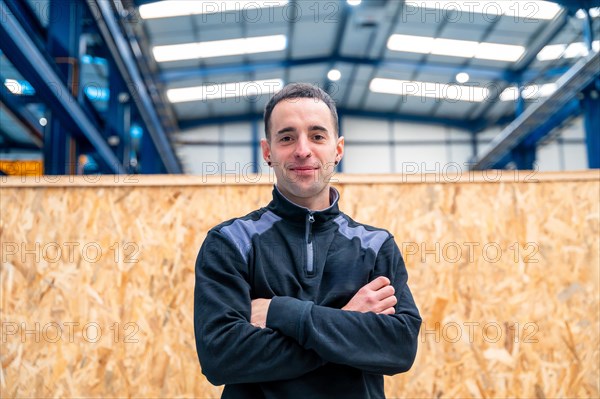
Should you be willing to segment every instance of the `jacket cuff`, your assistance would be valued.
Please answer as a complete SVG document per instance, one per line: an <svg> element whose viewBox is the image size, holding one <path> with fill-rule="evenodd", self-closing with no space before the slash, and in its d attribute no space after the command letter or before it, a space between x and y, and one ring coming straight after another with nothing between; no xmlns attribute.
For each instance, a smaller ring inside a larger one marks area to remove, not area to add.
<svg viewBox="0 0 600 399"><path fill-rule="evenodd" d="M306 340L304 327L306 324L305 320L313 305L311 301L304 301L290 297L273 297L270 303L267 315L266 326L272 329L277 330L284 335L296 339L301 345Z"/></svg>

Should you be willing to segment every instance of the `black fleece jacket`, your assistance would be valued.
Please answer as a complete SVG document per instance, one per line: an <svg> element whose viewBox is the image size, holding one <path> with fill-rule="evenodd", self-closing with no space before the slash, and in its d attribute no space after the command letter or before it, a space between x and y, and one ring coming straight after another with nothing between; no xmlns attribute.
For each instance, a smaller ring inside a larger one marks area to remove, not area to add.
<svg viewBox="0 0 600 399"><path fill-rule="evenodd" d="M199 252L195 272L194 324L197 350L203 373L212 384L226 384L222 398L384 398L383 376L407 371L414 361L421 319L407 283L407 272L397 245L389 232L355 222L338 209L338 192L332 188L330 194L332 206L322 211L313 211L289 202L275 186L270 204L245 216L227 221L210 230ZM378 276L387 276L394 286L398 302L394 316L341 310L361 287ZM251 299L271 298L266 327L262 329L250 324Z"/></svg>

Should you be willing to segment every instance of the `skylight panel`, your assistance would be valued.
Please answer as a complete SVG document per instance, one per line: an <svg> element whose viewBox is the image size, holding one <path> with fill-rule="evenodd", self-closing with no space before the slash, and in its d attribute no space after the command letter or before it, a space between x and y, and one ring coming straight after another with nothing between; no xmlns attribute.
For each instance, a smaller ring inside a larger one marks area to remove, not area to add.
<svg viewBox="0 0 600 399"><path fill-rule="evenodd" d="M562 58L574 58L586 56L590 53L589 52L586 44L581 42L576 42L569 44L554 44L545 46L537 55L537 59L540 61L547 61L556 60ZM596 52L598 52L600 47L600 41L597 40L592 42L592 49Z"/></svg>
<svg viewBox="0 0 600 399"><path fill-rule="evenodd" d="M518 60L525 52L525 48L522 46L494 43L459 40L397 34L392 34L388 40L387 46L389 50L427 54L440 55L456 57L485 59L488 60L509 61L513 62Z"/></svg>
<svg viewBox="0 0 600 399"><path fill-rule="evenodd" d="M406 6L439 10L439 11L444 12L475 13L487 16L497 16L504 15L517 18L550 20L554 19L561 10L561 6L555 3L547 1L443 1L423 1L414 0L406 2Z"/></svg>
<svg viewBox="0 0 600 399"><path fill-rule="evenodd" d="M542 85L529 85L524 87L523 92L523 98L528 100L537 99L543 97L548 97L555 92L557 87L555 83L550 83ZM501 101L516 101L519 97L519 92L517 87L513 86L507 88L501 93L499 97Z"/></svg>
<svg viewBox="0 0 600 399"><path fill-rule="evenodd" d="M285 35L274 35L270 36L265 36L234 39L173 45L155 46L153 49L153 54L157 62L162 62L183 60L215 57L258 53L285 50L287 43L287 39Z"/></svg>
<svg viewBox="0 0 600 399"><path fill-rule="evenodd" d="M488 89L480 87L449 84L445 84L430 82L411 81L380 78L374 78L369 85L372 92L397 95L404 95L420 97L440 99L445 99L451 101L481 102L485 100L489 93Z"/></svg>
<svg viewBox="0 0 600 399"><path fill-rule="evenodd" d="M478 46L475 58L482 59L514 62L521 58L525 51L524 46L502 44L482 42Z"/></svg>
<svg viewBox="0 0 600 399"><path fill-rule="evenodd" d="M234 98L257 96L273 93L283 88L283 80L279 79L227 83L225 84L213 84L200 86L171 89L167 90L167 97L171 103L176 103L194 101L204 101L217 99Z"/></svg>
<svg viewBox="0 0 600 399"><path fill-rule="evenodd" d="M168 1L161 1L140 5L139 12L142 19L149 19L202 14L211 14L235 11L252 10L259 8L263 8L282 7L288 4L288 0L219 0L172 0Z"/></svg>

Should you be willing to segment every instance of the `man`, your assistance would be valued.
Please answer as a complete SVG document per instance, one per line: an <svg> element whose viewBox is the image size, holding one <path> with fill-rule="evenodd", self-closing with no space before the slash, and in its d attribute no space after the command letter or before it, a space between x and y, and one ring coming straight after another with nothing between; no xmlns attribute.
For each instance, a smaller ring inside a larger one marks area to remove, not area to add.
<svg viewBox="0 0 600 399"><path fill-rule="evenodd" d="M407 273L399 250L391 234L384 230L357 223L338 209L338 191L330 187L329 181L344 152L344 137L339 137L337 112L333 100L321 89L305 84L290 84L275 94L265 108L265 138L261 143L264 160L274 169L277 180L269 205L245 216L224 222L209 231L197 258L194 317L197 350L203 372L214 385L226 384L222 398L384 398L383 376L407 371L414 361L421 319L407 284Z"/></svg>

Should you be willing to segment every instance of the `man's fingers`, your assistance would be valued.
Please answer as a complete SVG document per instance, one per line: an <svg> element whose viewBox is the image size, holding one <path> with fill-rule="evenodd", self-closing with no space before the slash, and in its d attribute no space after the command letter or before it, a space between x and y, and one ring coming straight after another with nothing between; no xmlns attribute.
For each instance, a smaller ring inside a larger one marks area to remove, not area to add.
<svg viewBox="0 0 600 399"><path fill-rule="evenodd" d="M395 292L395 288L390 285L388 285L384 287L375 292L376 297L378 300L382 300L388 297L393 296L394 296Z"/></svg>
<svg viewBox="0 0 600 399"><path fill-rule="evenodd" d="M395 309L392 307L390 307L386 309L378 313L378 314L382 314L391 315L395 314Z"/></svg>
<svg viewBox="0 0 600 399"><path fill-rule="evenodd" d="M375 279L369 283L365 286L372 290L376 291L386 286L390 285L390 281L387 277L381 276Z"/></svg>

